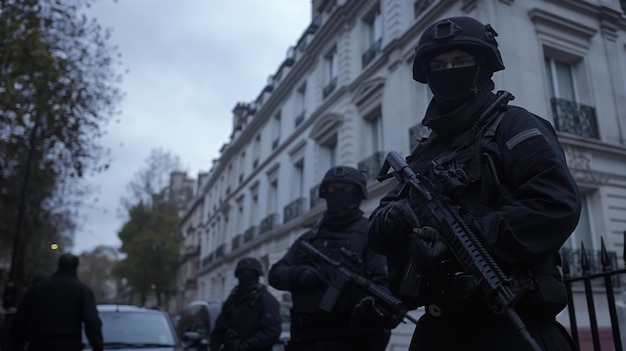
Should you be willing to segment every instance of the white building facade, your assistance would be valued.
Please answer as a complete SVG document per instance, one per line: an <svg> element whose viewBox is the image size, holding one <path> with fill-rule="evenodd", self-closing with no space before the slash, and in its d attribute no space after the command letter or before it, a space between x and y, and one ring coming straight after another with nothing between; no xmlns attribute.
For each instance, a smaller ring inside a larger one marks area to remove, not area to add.
<svg viewBox="0 0 626 351"><path fill-rule="evenodd" d="M506 70L493 74L497 89L507 89L516 97L512 104L522 106L554 124L566 152L569 166L584 196L584 208L579 225L564 249L575 261L583 242L587 252L599 251L601 236L609 250L621 256L626 218L626 18L619 0L332 0L313 2L313 19L254 101L237 104L233 111L233 132L201 184L201 189L181 224L185 246L181 252L198 253L198 267L186 268L184 282L198 288L191 299L223 300L235 285L234 266L239 258L249 256L260 258L266 272L286 251L293 241L317 220L326 207L317 196L318 186L326 170L333 165L352 165L367 172L369 197L361 206L368 216L395 181L378 182L375 177L387 152L394 150L406 156L420 137L429 133L420 123L431 96L428 86L412 81L412 61L419 36L429 24L444 17L466 15L492 25L496 31ZM388 349L406 349L412 330L411 325L401 325L395 331ZM568 324L566 312L560 318ZM272 290L280 298L283 292Z"/></svg>

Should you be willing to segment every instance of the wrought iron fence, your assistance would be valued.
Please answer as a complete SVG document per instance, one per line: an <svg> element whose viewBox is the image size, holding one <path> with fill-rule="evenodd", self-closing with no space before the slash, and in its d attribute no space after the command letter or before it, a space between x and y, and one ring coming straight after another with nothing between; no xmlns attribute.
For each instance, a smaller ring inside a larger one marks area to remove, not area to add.
<svg viewBox="0 0 626 351"><path fill-rule="evenodd" d="M576 314L578 308L575 304L573 285L582 286L585 295L592 341L594 350L601 350L600 331L598 324L598 316L595 309L594 290L604 289L611 323L611 329L615 351L622 351L622 345L614 289L619 286L620 276L626 272L626 268L619 269L617 265L617 256L615 252L609 253L606 249L603 238L601 240L601 251L596 255L587 253L583 244L577 253L565 250L562 252L564 281L568 298L568 308L570 323L570 330L572 337L579 348L582 347ZM621 254L626 261L626 250ZM626 230L623 235L626 241Z"/></svg>

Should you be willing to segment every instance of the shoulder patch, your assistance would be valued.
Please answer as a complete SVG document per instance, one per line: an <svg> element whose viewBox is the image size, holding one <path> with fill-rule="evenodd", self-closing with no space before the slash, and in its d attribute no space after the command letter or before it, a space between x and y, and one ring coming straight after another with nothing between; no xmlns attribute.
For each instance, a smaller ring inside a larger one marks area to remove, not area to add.
<svg viewBox="0 0 626 351"><path fill-rule="evenodd" d="M515 146L521 142L526 140L534 136L542 135L538 128L533 128L528 130L527 130L520 133L516 135L507 141L506 144L509 150L512 150Z"/></svg>

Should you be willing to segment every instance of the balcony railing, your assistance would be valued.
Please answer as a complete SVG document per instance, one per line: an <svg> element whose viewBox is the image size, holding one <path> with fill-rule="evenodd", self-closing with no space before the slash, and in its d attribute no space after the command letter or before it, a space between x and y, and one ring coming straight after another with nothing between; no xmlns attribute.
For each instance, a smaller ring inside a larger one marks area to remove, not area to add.
<svg viewBox="0 0 626 351"><path fill-rule="evenodd" d="M358 163L357 167L365 176L367 180L372 180L376 178L385 159L386 155L385 151L378 151Z"/></svg>
<svg viewBox="0 0 626 351"><path fill-rule="evenodd" d="M415 18L419 17L428 7L436 1L437 0L416 0L414 4L414 14Z"/></svg>
<svg viewBox="0 0 626 351"><path fill-rule="evenodd" d="M337 77L333 77L330 81L323 89L323 98L325 98L329 95L335 90L337 82Z"/></svg>
<svg viewBox="0 0 626 351"><path fill-rule="evenodd" d="M551 101L553 115L554 119L555 129L559 131L577 135L590 138L600 139L595 108L564 99L552 98Z"/></svg>
<svg viewBox="0 0 626 351"><path fill-rule="evenodd" d="M244 232L243 237L243 242L246 243L252 240L258 233L258 226L251 226Z"/></svg>
<svg viewBox="0 0 626 351"><path fill-rule="evenodd" d="M428 127L421 125L423 124L419 124L414 126L409 129L409 134L410 148L412 151L420 140L427 137L430 133L430 129Z"/></svg>
<svg viewBox="0 0 626 351"><path fill-rule="evenodd" d="M279 215L276 213L272 213L265 218L261 221L259 234L263 234L264 233L272 230L276 227L278 220Z"/></svg>
<svg viewBox="0 0 626 351"><path fill-rule="evenodd" d="M238 249L241 245L242 238L242 234L239 234L234 237L233 237L231 245L232 250L234 250Z"/></svg>
<svg viewBox="0 0 626 351"><path fill-rule="evenodd" d="M284 207L284 224L300 216L304 212L306 204L306 198L302 197L296 199Z"/></svg>
<svg viewBox="0 0 626 351"><path fill-rule="evenodd" d="M225 244L220 244L215 251L215 259L223 257L225 252Z"/></svg>
<svg viewBox="0 0 626 351"><path fill-rule="evenodd" d="M310 208L312 209L317 206L320 202L321 200L319 197L319 190L320 184L318 184L316 185L310 189Z"/></svg>
<svg viewBox="0 0 626 351"><path fill-rule="evenodd" d="M362 56L362 68L364 68L378 56L382 51L381 52L382 42L382 38L381 38L377 40L370 46L370 47Z"/></svg>

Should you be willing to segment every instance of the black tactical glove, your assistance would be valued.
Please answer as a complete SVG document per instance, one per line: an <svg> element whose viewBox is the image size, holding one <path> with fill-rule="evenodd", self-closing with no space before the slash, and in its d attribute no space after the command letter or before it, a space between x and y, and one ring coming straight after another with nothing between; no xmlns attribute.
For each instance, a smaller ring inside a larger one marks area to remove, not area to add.
<svg viewBox="0 0 626 351"><path fill-rule="evenodd" d="M413 228L421 226L419 220L413 211L407 198L390 203L381 210L383 212L379 214L382 225L380 229L384 234L386 238L397 241L406 242Z"/></svg>
<svg viewBox="0 0 626 351"><path fill-rule="evenodd" d="M247 351L251 350L251 348L249 344L244 340L245 341L241 341L238 346L237 351Z"/></svg>
<svg viewBox="0 0 626 351"><path fill-rule="evenodd" d="M351 317L351 322L352 326L361 329L393 329L402 321L402 317L398 317L390 313L376 305L375 300L369 296L362 298L354 308Z"/></svg>
<svg viewBox="0 0 626 351"><path fill-rule="evenodd" d="M450 253L439 231L434 228L427 226L413 229L414 235L411 236L409 246L409 250L416 258L420 262L425 265L439 264L444 260L450 257Z"/></svg>
<svg viewBox="0 0 626 351"><path fill-rule="evenodd" d="M295 268L293 277L295 281L300 287L309 288L324 285L326 280L324 276L319 269L308 265L302 265Z"/></svg>

